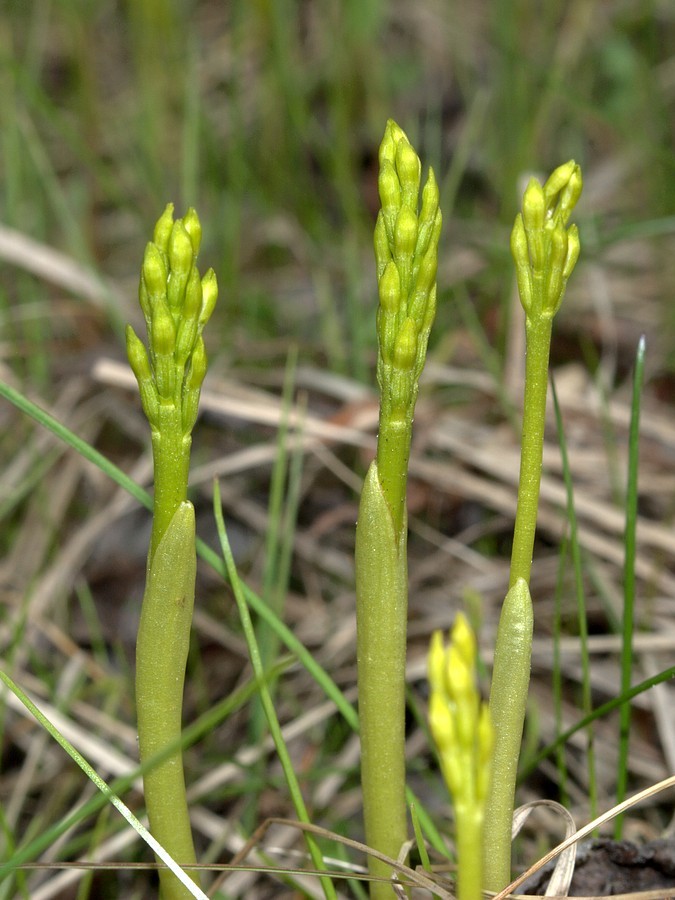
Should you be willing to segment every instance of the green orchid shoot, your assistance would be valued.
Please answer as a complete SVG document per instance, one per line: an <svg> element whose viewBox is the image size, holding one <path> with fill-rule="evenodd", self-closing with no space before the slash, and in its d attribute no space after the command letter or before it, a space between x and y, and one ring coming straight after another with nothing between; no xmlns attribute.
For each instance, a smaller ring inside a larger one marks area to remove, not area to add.
<svg viewBox="0 0 675 900"><path fill-rule="evenodd" d="M151 428L154 469L154 504L152 533L136 651L136 692L140 758L144 763L171 746L175 749L144 773L144 791L152 835L184 866L196 862L187 806L180 741L183 691L194 599L196 566L194 510L187 497L192 428L196 422L200 392L207 365L202 332L213 311L217 297L217 282L212 269L201 278L195 264L201 241L201 225L194 209L174 222L173 205L169 204L155 226L153 240L145 249L138 297L147 327L148 350L129 325L127 329L127 355L139 386L142 406ZM162 900L181 900L191 896L170 871L159 870Z"/></svg>
<svg viewBox="0 0 675 900"><path fill-rule="evenodd" d="M395 859L407 838L404 741L407 616L407 531L406 486L414 410L436 304L436 271L441 222L438 187L431 169L420 199L421 163L401 127L389 120L379 152L380 172L378 185L382 207L377 220L374 239L379 295L377 376L381 394L377 457L368 470L361 497L356 536L357 650L362 782L366 841L373 848ZM387 883L372 883L371 896L377 900L393 897L393 890ZM389 866L370 858L371 872L387 879L391 873Z"/></svg>
<svg viewBox="0 0 675 900"><path fill-rule="evenodd" d="M516 218L511 237L511 250L515 265L520 299L526 315L526 365L520 472L517 510L511 561L510 586L520 577L529 583L535 532L541 473L550 347L553 318L561 305L566 285L579 256L580 244L577 225L566 226L582 190L581 170L573 160L555 169L543 187L532 177L525 192L521 211Z"/></svg>
<svg viewBox="0 0 675 900"><path fill-rule="evenodd" d="M525 191L521 212L517 215L511 237L511 245L520 297L526 318L526 362L519 484L508 593L503 606L498 629L490 702L490 708L495 735L495 750L492 781L488 798L484 842L485 889L498 892L510 882L511 832L519 748L522 737L529 681L533 620L532 603L529 589L541 478L549 360L553 318L560 307L567 282L579 256L580 246L577 226L567 224L582 191L582 178L579 166L572 160L554 170L543 186L533 177Z"/></svg>
<svg viewBox="0 0 675 900"><path fill-rule="evenodd" d="M458 867L457 872L457 900L482 900L482 840L485 805L490 778L494 736L488 705L481 702L476 680L476 642L474 634L464 615L460 613L456 618L448 647L444 645L441 631L433 634L428 659L428 674L430 687L429 722L431 733L438 750L442 773L453 799Z"/></svg>

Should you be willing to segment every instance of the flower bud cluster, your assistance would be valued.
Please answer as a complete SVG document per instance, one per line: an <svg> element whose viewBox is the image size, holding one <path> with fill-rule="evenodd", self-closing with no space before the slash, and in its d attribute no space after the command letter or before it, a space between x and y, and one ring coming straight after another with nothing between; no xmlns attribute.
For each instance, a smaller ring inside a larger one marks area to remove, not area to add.
<svg viewBox="0 0 675 900"><path fill-rule="evenodd" d="M173 220L173 204L168 204L155 226L153 240L146 247L142 266L139 290L139 301L145 318L148 338L147 350L130 325L126 327L127 353L131 367L138 382L143 408L153 430L159 430L161 408L173 407L180 412L182 435L189 435L196 421L200 391L206 371L207 362L202 332L214 309L218 291L215 273L211 269L201 278L196 263L201 241L201 225L194 209L190 208L183 219Z"/></svg>
<svg viewBox="0 0 675 900"><path fill-rule="evenodd" d="M389 119L379 153L380 173L378 183L381 206L376 225L374 241L377 269L379 301L377 324L379 347L377 375L382 395L382 414L390 419L412 420L419 379L426 357L427 343L436 308L436 277L438 248L442 219L439 207L439 193L434 174L430 168L420 203L421 164L405 133L395 122Z"/></svg>
<svg viewBox="0 0 675 900"><path fill-rule="evenodd" d="M474 634L465 616L459 612L451 633L449 645L445 645L440 631L433 633L428 659L428 675L430 687L429 721L431 733L438 749L443 776L454 800L457 817L468 815L475 820L482 820L484 806L489 786L493 745L493 731L488 705L481 701L476 682L476 642Z"/></svg>
<svg viewBox="0 0 675 900"><path fill-rule="evenodd" d="M531 179L525 192L521 211L516 218L511 237L511 251L515 262L520 298L528 319L552 318L560 307L568 279L578 259L580 247L577 225L566 225L582 191L582 179L580 167L572 160L556 169L543 186L535 179Z"/></svg>

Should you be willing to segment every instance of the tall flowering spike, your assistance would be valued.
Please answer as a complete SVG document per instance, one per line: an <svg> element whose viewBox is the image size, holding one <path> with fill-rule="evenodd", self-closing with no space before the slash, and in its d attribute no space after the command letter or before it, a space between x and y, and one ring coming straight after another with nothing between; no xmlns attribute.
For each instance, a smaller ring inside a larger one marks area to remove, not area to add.
<svg viewBox="0 0 675 900"><path fill-rule="evenodd" d="M572 160L555 169L543 186L535 178L531 179L524 194L521 212L517 215L511 237L511 251L515 262L520 298L528 319L552 318L558 310L562 301L567 281L577 261L580 249L578 231L575 225L566 226L580 196L583 184L580 167Z"/></svg>
<svg viewBox="0 0 675 900"><path fill-rule="evenodd" d="M189 437L196 418L200 390L206 368L206 357L201 333L214 308L218 292L215 274L211 269L201 278L195 262L201 241L201 225L195 209L190 208L182 219L173 220L173 204L168 204L155 226L152 240L146 247L141 272L139 299L146 322L148 344L147 351L131 326L127 326L127 355L139 385L144 410L154 433L160 433L160 417L166 431L168 410L175 410L175 423L183 437Z"/></svg>
<svg viewBox="0 0 675 900"><path fill-rule="evenodd" d="M421 179L421 164L403 129L389 119L379 153L380 171L378 186L382 206L375 231L375 249L380 300L378 316L378 380L382 394L381 417L394 417L403 422L412 419L418 389L417 384L425 359L428 339L435 312L437 258L442 218L439 206L439 193L433 172L430 168L420 199Z"/></svg>

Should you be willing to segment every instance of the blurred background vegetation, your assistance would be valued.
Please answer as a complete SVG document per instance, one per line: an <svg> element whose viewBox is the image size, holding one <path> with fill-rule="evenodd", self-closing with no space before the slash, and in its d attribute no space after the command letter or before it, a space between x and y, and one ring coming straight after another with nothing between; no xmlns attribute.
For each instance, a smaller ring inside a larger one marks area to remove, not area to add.
<svg viewBox="0 0 675 900"><path fill-rule="evenodd" d="M177 215L195 205L204 227L199 267L216 269L221 297L205 337L211 360L207 386L252 410L205 415L195 437L195 462L221 457L231 534L247 579L270 599L345 690L354 685L352 544L358 486L372 447L376 288L371 236L377 210L377 151L388 116L397 120L439 180L445 225L440 248L438 316L430 341L428 389L419 410L413 458L427 457L411 483L411 655L420 682L430 629L448 626L466 588L481 594L488 645L505 582L512 515L517 452L512 413L519 403L517 317L508 236L526 176L547 173L572 156L582 165L586 188L577 212L583 251L554 331L553 351L578 457L575 471L588 498L584 550L601 560L588 568L591 632L613 630L621 587L621 506L626 415L610 404L622 400L639 333L648 335L649 453L641 512L653 521L639 584L650 599L649 626L672 620L673 435L669 429L675 388L675 7L670 0L391 0L3 0L0 36L0 377L19 387L147 484L148 433L135 394L103 384L94 367L104 357L124 362L123 325L141 319L135 295L143 247L167 201L175 201ZM0 406L1 651L17 678L133 762L136 750L130 679L147 540L147 516L124 519L109 483L3 402ZM81 798L81 776L17 716L2 719L3 830L8 845L46 830ZM246 664L234 606L223 607L223 586L203 571L185 721L210 710L240 684ZM358 753L344 724L333 719L330 726L310 725L297 759L315 799L317 822L358 836ZM249 830L267 814L286 813L277 771L238 761L238 770L200 796L198 840L203 858L225 859L237 846L224 824L244 823ZM314 417L364 430L363 441L310 453L299 485L269 472L278 448L267 401L281 395L286 359L298 352L297 379ZM220 721L188 757L189 781L208 775L262 732L242 713ZM543 495L559 517L545 516L534 582L544 631L554 616L549 599L558 585L561 495ZM295 668L279 685L279 715L288 723L324 699ZM587 421L589 383L564 394L561 367L581 359L605 402L602 424ZM631 771L637 782L674 769L647 726ZM414 779L429 779L428 800L439 816L446 815L426 741L411 725ZM575 773L564 788L547 769L534 786L535 795L571 797L585 815L587 775ZM145 882L133 889L99 874L78 896L149 896ZM102 841L112 824L106 819L53 852L67 859ZM195 480L200 534L211 533L210 475ZM527 734L531 749L561 726L547 720L551 695L543 693L542 712ZM57 888L35 878L26 897L52 897ZM612 677L594 684L597 702L612 695ZM121 773L114 763L93 754L104 777ZM575 634L573 588L562 624ZM339 798L322 789L339 769ZM538 656L548 691L550 650ZM615 773L608 770L599 780L611 793ZM249 464L236 454L249 449L260 454ZM578 671L566 671L575 699ZM267 897L258 883L248 897Z"/></svg>
<svg viewBox="0 0 675 900"><path fill-rule="evenodd" d="M441 299L433 343L442 359L453 353L448 337L459 316L452 296L458 292L501 336L512 283L506 237L516 209L519 178L530 172L546 173L570 156L580 161L587 180L583 260L589 265L615 250L623 269L639 269L646 261L624 251L632 237L648 237L651 297L661 296L663 324L675 335L671 302L675 187L674 131L675 75L675 14L667 0L626 0L609 3L514 0L387 2L380 0L257 0L231 3L142 0L119 2L61 0L43 3L8 3L0 39L3 62L0 212L4 224L51 245L120 282L129 298L127 309L107 309L96 325L103 340L125 319L136 315L133 296L141 245L166 201L196 206L204 224L203 258L217 270L222 293L212 351L238 361L269 357L269 346L256 353L251 340L298 340L301 354L324 360L327 367L363 378L371 376L375 291L369 242L378 203L376 191L377 149L387 116L395 118L408 132L422 159L437 171L446 223L439 283ZM36 364L31 348L36 339L59 340L54 350L76 352L83 337L76 313L48 316L31 279L13 277L2 282L9 360L21 367ZM673 368L673 340L664 337L664 359ZM626 314L640 322L636 296ZM50 382L50 362L42 357L42 378Z"/></svg>

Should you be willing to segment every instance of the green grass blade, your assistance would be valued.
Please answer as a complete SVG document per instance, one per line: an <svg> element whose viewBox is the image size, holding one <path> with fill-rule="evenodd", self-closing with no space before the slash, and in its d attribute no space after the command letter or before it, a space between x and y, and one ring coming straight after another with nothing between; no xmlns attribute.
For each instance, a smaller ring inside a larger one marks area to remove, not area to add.
<svg viewBox="0 0 675 900"><path fill-rule="evenodd" d="M551 385L567 500L567 513L570 529L570 544L576 588L579 632L581 647L582 681L582 706L587 717L592 711L590 668L590 657L588 649L588 633L581 557L574 500L574 494L561 413L554 381L551 374ZM595 760L594 737L591 719L587 726L587 755L590 811L591 818L596 818L598 807L598 796Z"/></svg>
<svg viewBox="0 0 675 900"><path fill-rule="evenodd" d="M297 816L302 823L310 824L309 816L281 729L266 681L263 665L250 614L238 575L226 531L223 515L218 482L214 480L214 513L223 557L239 612L252 666L259 686L261 700L267 719L270 732L282 767ZM319 870L324 869L324 863L320 848L312 836L306 834L307 846L315 868ZM336 900L337 896L332 881L329 877L320 877L326 900Z"/></svg>
<svg viewBox="0 0 675 900"><path fill-rule="evenodd" d="M563 695L562 673L560 656L561 620L561 605L563 589L564 574L566 569L568 541L565 539L562 544L559 561L554 598L553 643L553 664L552 687L556 734L560 734L562 730L562 717ZM562 744L556 751L556 766L558 771L559 787L559 802L564 806L568 806L567 787L567 769L564 748Z"/></svg>
<svg viewBox="0 0 675 900"><path fill-rule="evenodd" d="M646 679L627 691L608 701L580 719L577 723L565 731L530 760L520 773L520 779L524 780L535 771L540 762L549 756L568 741L577 732L586 728L593 722L628 703L635 697L655 686L675 677L675 666L671 666L656 675Z"/></svg>
<svg viewBox="0 0 675 900"><path fill-rule="evenodd" d="M97 467L116 483L134 497L142 506L151 511L153 507L152 496L125 473L61 423L13 388L0 381L0 394L35 421L49 430ZM247 602L258 616L268 622L275 630L280 640L315 680L329 699L333 700L340 713L355 732L359 729L358 716L354 707L347 699L327 673L314 659L311 654L287 627L253 590L241 582L242 589ZM198 538L196 543L198 556L224 578L228 578L227 570L219 555Z"/></svg>
<svg viewBox="0 0 675 900"><path fill-rule="evenodd" d="M206 896L154 838L136 817L70 742L65 739L49 720L4 671L0 670L0 679L5 685L23 704L26 708L57 742L90 779L107 799L167 866L179 880L192 896L201 900L209 900ZM9 862L0 867L0 880L13 869Z"/></svg>
<svg viewBox="0 0 675 900"><path fill-rule="evenodd" d="M639 340L635 362L629 435L628 475L625 505L626 511L624 542L624 596L621 661L621 692L625 693L630 687L633 662L632 645L634 622L634 611L636 586L635 571L638 505L639 430L641 395L643 383L646 344L644 334ZM619 749L617 768L616 804L621 803L625 799L627 790L631 706L627 703L620 707ZM621 840L623 831L623 815L615 818L614 835L616 840Z"/></svg>

